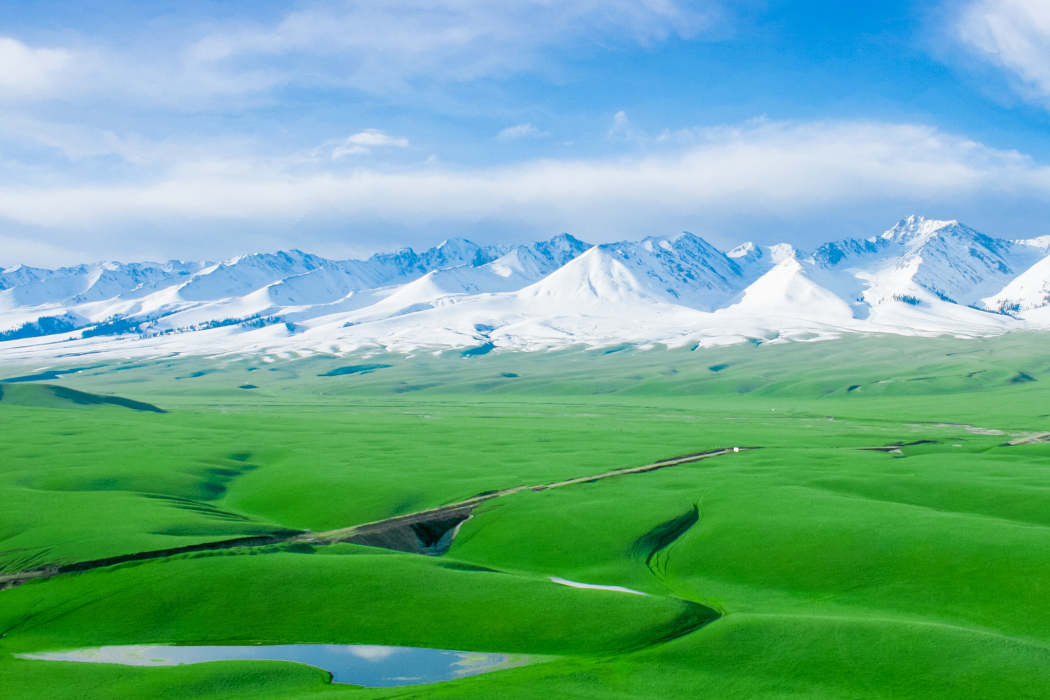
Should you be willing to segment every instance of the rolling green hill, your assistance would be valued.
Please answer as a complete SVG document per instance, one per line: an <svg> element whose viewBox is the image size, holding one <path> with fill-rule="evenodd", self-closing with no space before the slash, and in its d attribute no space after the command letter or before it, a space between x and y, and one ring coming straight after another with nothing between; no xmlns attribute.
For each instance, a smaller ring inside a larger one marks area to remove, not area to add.
<svg viewBox="0 0 1050 700"><path fill-rule="evenodd" d="M320 698L663 698L676 696L834 700L845 698L1045 698L1050 692L1050 390L1050 356L1046 336L1017 334L988 340L871 338L705 350L638 350L459 355L182 359L98 364L61 375L58 386L7 384L0 406L0 573L40 572L40 578L0 593L0 682L5 698ZM148 668L19 659L13 654L115 644L258 643L382 644L556 656L555 660L440 684L374 690L330 684L322 671L290 663L254 661ZM443 556L429 557L349 544L298 546L277 541L299 531L319 532L406 515L492 491L586 477L683 455L735 446L757 448L674 466L549 489L526 489L478 504ZM181 553L51 576L59 566L255 536L274 538L276 543ZM102 407L61 411L80 393L163 406L169 413ZM633 589L647 596L558 586L550 577Z"/></svg>
<svg viewBox="0 0 1050 700"><path fill-rule="evenodd" d="M0 383L0 404L12 406L30 406L48 408L70 409L92 406L116 406L138 411L144 411L156 413L166 413L166 411L147 403L114 396L97 395L57 385L30 383Z"/></svg>

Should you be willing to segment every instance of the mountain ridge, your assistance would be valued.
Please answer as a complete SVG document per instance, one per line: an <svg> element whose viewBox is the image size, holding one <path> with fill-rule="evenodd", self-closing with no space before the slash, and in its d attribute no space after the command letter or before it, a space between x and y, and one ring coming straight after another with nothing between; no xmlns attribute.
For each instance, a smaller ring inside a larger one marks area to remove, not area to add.
<svg viewBox="0 0 1050 700"><path fill-rule="evenodd" d="M359 260L332 260L297 250L239 255L224 261L100 262L50 270L19 265L0 271L0 353L10 356L45 356L78 348L202 352L218 347L233 352L339 352L368 347L407 350L488 344L496 348L537 349L575 344L667 344L782 341L863 332L982 335L1050 326L1050 235L1027 239L995 239L957 222L910 216L878 235L826 242L807 254L785 243L766 247L747 242L725 253L692 233L592 245L564 233L545 241L516 245L483 246L455 237L418 254L409 247Z"/></svg>

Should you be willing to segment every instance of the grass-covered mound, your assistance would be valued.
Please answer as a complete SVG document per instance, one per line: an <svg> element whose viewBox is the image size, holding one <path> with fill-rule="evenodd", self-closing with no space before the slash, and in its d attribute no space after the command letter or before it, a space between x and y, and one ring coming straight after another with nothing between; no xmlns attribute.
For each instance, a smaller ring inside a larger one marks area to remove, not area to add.
<svg viewBox="0 0 1050 700"><path fill-rule="evenodd" d="M76 390L65 386L30 383L0 383L0 403L15 406L29 406L49 408L79 408L89 406L116 406L138 411L158 413L167 412L151 404L115 396L99 395Z"/></svg>
<svg viewBox="0 0 1050 700"><path fill-rule="evenodd" d="M11 697L669 698L1041 698L1050 696L1050 460L1050 360L1043 335L1017 335L991 340L855 338L831 343L702 349L461 356L181 360L88 368L60 380L85 392L112 392L165 406L169 414L109 410L69 411L0 404L0 538L0 566L12 571L282 530L330 530L436 507L488 491L587 476L699 451L736 446L759 448L659 470L540 491L525 490L478 505L443 557L423 557L349 545L244 548L169 557L53 577L0 592L0 684ZM557 655L556 661L430 686L367 690L327 684L324 672L280 662L224 662L172 668L134 668L15 659L13 653L106 644L247 642L384 644ZM550 577L634 589L648 596L558 586ZM334 369L379 364L382 371L341 373Z"/></svg>

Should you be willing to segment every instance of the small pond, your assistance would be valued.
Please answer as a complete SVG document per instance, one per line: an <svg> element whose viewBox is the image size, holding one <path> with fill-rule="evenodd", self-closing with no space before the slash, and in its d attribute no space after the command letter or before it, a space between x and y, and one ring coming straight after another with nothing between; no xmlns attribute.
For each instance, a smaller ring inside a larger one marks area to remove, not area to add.
<svg viewBox="0 0 1050 700"><path fill-rule="evenodd" d="M30 659L149 666L188 664L221 660L275 660L297 662L321 668L330 672L334 682L373 687L388 687L440 682L524 665L547 659L530 655L466 652L406 647L355 645L298 644L292 645L200 646L111 646L66 651L19 654L20 658Z"/></svg>

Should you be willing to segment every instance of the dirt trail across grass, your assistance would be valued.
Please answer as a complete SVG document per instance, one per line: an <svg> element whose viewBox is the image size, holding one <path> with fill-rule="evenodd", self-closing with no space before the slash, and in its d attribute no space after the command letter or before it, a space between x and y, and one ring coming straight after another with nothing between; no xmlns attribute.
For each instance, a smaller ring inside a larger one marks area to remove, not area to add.
<svg viewBox="0 0 1050 700"><path fill-rule="evenodd" d="M1014 439L1007 442L1005 445L1012 446L1043 443L1050 442L1050 432L1042 432Z"/></svg>
<svg viewBox="0 0 1050 700"><path fill-rule="evenodd" d="M0 591L32 580L49 578L60 574L81 572L128 562L160 558L202 551L279 545L312 546L351 543L431 556L438 556L447 552L462 523L470 518L475 507L484 502L529 490L539 491L598 481L619 476L638 474L756 448L739 447L722 449L674 457L642 466L619 469L599 474L532 486L524 485L479 494L462 501L393 518L324 532L306 532L290 530L270 536L246 537L162 550L142 552L0 575Z"/></svg>
<svg viewBox="0 0 1050 700"><path fill-rule="evenodd" d="M346 542L428 555L438 555L446 553L460 525L471 517L474 508L484 502L529 490L536 492L584 483L591 483L614 477L647 472L755 448L728 448L670 458L641 466L615 470L599 474L532 486L524 485L483 493L456 503L403 516L326 532L304 534L294 538L300 542L315 544L330 544Z"/></svg>

